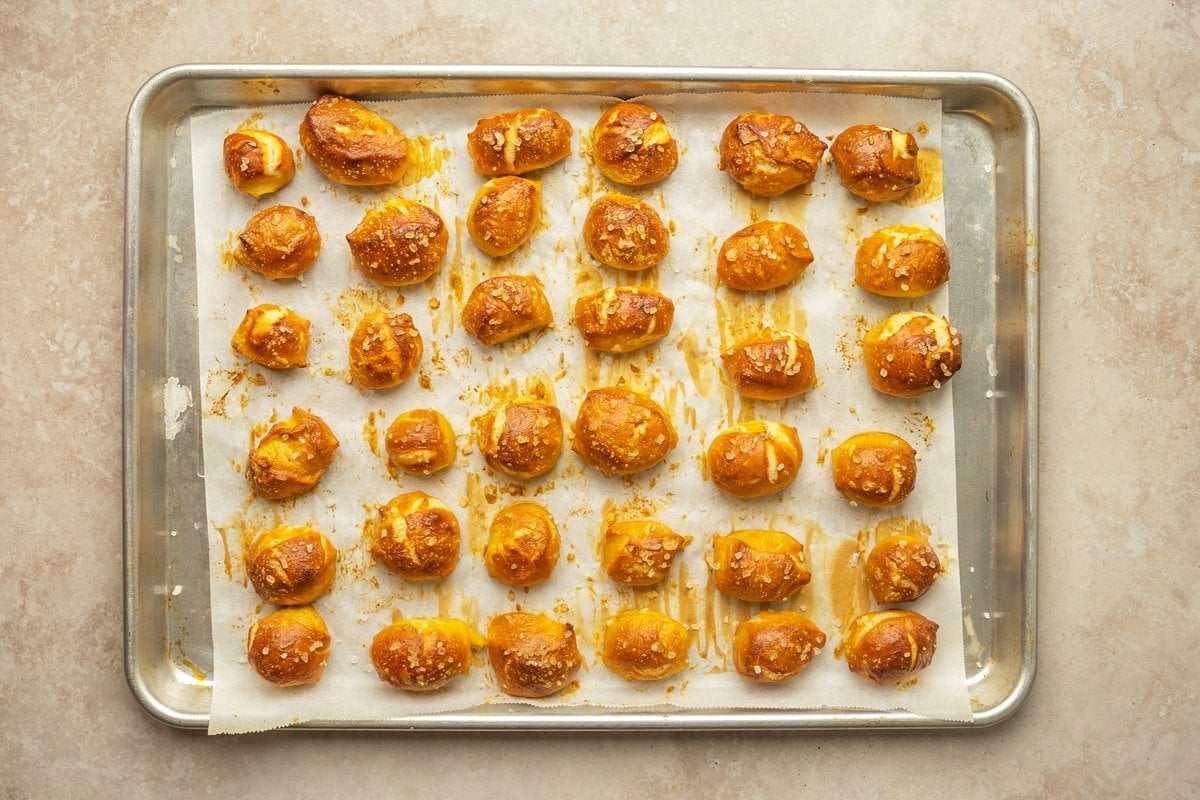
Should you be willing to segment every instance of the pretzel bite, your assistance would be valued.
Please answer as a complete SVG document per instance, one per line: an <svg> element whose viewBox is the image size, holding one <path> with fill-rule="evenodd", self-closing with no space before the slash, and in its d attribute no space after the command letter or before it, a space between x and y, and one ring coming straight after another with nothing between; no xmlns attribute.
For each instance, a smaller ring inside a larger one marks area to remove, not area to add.
<svg viewBox="0 0 1200 800"><path fill-rule="evenodd" d="M289 206L277 205L260 211L249 220L238 238L238 244L233 253L234 260L240 265L273 280L296 278L305 272L316 262L321 246L321 238L314 218L300 209Z"/></svg>
<svg viewBox="0 0 1200 800"><path fill-rule="evenodd" d="M462 322L465 329L484 345L494 345L527 333L547 327L553 322L553 313L539 279L532 275L503 275L481 281L471 292L462 310Z"/></svg>
<svg viewBox="0 0 1200 800"><path fill-rule="evenodd" d="M748 225L733 234L718 248L717 271L719 279L731 288L741 291L765 291L786 285L800 276L814 259L805 236L797 227L785 222L765 220Z"/></svg>
<svg viewBox="0 0 1200 800"><path fill-rule="evenodd" d="M556 112L542 108L525 108L489 116L478 121L476 128L467 135L468 151L478 173L491 176L506 175L519 175L546 167L559 161L570 154L572 128L569 122Z"/></svg>
<svg viewBox="0 0 1200 800"><path fill-rule="evenodd" d="M256 129L241 129L226 136L223 143L223 154L224 170L235 188L257 199L280 190L290 183L294 176L295 169L292 151L286 142L276 134Z"/></svg>
<svg viewBox="0 0 1200 800"><path fill-rule="evenodd" d="M381 629L373 638L370 650L371 661L380 679L392 686L409 692L431 692L442 688L454 678L469 673L473 659L473 650L483 647L486 640L468 624L457 618L403 618Z"/></svg>
<svg viewBox="0 0 1200 800"><path fill-rule="evenodd" d="M346 236L354 264L366 277L386 286L406 286L423 282L438 270L447 252L449 238L445 223L434 210L416 202L396 198L387 202L383 207L369 210L356 228Z"/></svg>
<svg viewBox="0 0 1200 800"><path fill-rule="evenodd" d="M300 142L309 157L328 178L339 183L358 186L385 185L400 181L407 167L409 158L409 141L401 130L378 114L351 99L326 94L310 106L299 128Z"/></svg>
<svg viewBox="0 0 1200 800"><path fill-rule="evenodd" d="M449 422L441 413L431 409L418 409L400 413L389 426L385 434L385 447L389 472L395 478L399 472L417 475L429 475L451 466L456 457L456 441L455 434Z"/></svg>
<svg viewBox="0 0 1200 800"><path fill-rule="evenodd" d="M294 498L306 493L316 485L331 464L340 443L323 419L299 407L294 407L289 418L275 423L249 452L245 473L251 491L260 498L274 500Z"/></svg>
<svg viewBox="0 0 1200 800"><path fill-rule="evenodd" d="M643 471L663 461L678 442L677 434L666 412L649 396L620 387L605 387L589 391L582 403L573 427L575 438L572 449L586 461L605 475L629 475Z"/></svg>
<svg viewBox="0 0 1200 800"><path fill-rule="evenodd" d="M265 368L278 369L307 367L310 322L288 307L272 304L262 304L247 310L231 341L232 350Z"/></svg>
<svg viewBox="0 0 1200 800"><path fill-rule="evenodd" d="M537 503L519 502L501 509L493 519L484 553L484 560L488 573L493 579L514 587L524 587L543 582L551 576L559 558L560 540L557 526L547 510Z"/></svg>
<svg viewBox="0 0 1200 800"><path fill-rule="evenodd" d="M898 199L921 182L917 166L918 147L913 136L905 132L869 124L851 126L839 134L832 143L831 152L841 184L854 195L872 202L886 202Z"/></svg>
<svg viewBox="0 0 1200 800"><path fill-rule="evenodd" d="M891 316L867 332L863 340L864 362L871 385L882 393L899 397L915 397L939 388L960 369L962 361L962 336L945 318L918 312L902 312Z"/></svg>
<svg viewBox="0 0 1200 800"><path fill-rule="evenodd" d="M320 532L308 526L280 526L268 530L259 535L250 546L247 558L247 573L252 586L264 602L276 605L307 605L326 593L332 585L336 569L337 551L330 541Z"/></svg>
<svg viewBox="0 0 1200 800"><path fill-rule="evenodd" d="M719 169L727 173L746 190L759 196L775 196L812 182L826 147L823 141L790 116L770 113L748 113L737 117L725 128L719 144Z"/></svg>
<svg viewBox="0 0 1200 800"><path fill-rule="evenodd" d="M867 578L874 600L880 604L902 603L914 601L926 593L940 573L941 564L935 549L929 542L927 537L909 533L903 533L890 536L878 542L871 550L867 560Z"/></svg>
<svg viewBox="0 0 1200 800"><path fill-rule="evenodd" d="M605 528L602 546L602 564L607 575L617 583L633 586L649 586L661 581L668 573L675 558L690 540L661 523L647 518L614 522Z"/></svg>
<svg viewBox="0 0 1200 800"><path fill-rule="evenodd" d="M598 351L614 353L626 353L659 341L669 333L674 318L674 303L655 289L636 287L613 287L579 298L575 306L575 322L587 346Z"/></svg>
<svg viewBox="0 0 1200 800"><path fill-rule="evenodd" d="M583 237L586 248L592 257L609 267L629 271L640 271L656 266L665 258L669 248L669 234L657 212L649 204L630 196L611 192L596 200L589 209L583 225Z"/></svg>
<svg viewBox="0 0 1200 800"><path fill-rule="evenodd" d="M690 645L690 633L683 624L663 613L647 608L623 611L607 620L601 656L604 662L613 672L630 681L649 681L660 680L676 674L687 668L689 661L687 652Z"/></svg>
<svg viewBox="0 0 1200 800"><path fill-rule="evenodd" d="M779 422L759 420L753 420L737 424L719 433L712 441L707 452L707 464L710 477L715 486L723 492L732 496L745 499L767 496L785 490L795 479L802 461L802 448L795 428Z"/></svg>
<svg viewBox="0 0 1200 800"><path fill-rule="evenodd" d="M849 670L880 685L895 684L906 680L930 665L935 653L938 624L913 611L892 609L863 614L852 621L841 645L841 649Z"/></svg>
<svg viewBox="0 0 1200 800"><path fill-rule="evenodd" d="M561 623L544 615L518 611L498 615L490 621L487 631L488 656L499 686L504 693L518 697L532 698L545 697L561 691L572 683L582 664L574 629L570 623Z"/></svg>
<svg viewBox="0 0 1200 800"><path fill-rule="evenodd" d="M541 190L539 182L513 176L504 176L488 180L477 192L467 213L467 231L478 248L489 256L498 257L509 254L530 239L538 224L540 216Z"/></svg>
<svg viewBox="0 0 1200 800"><path fill-rule="evenodd" d="M811 573L805 562L803 545L787 533L771 530L742 530L714 537L711 566L717 588L728 596L751 602L772 602L787 599L811 581Z"/></svg>
<svg viewBox="0 0 1200 800"><path fill-rule="evenodd" d="M490 467L512 478L527 480L540 477L553 469L561 456L563 445L563 427L561 413L555 405L533 398L523 397L499 403L478 419L478 441L481 452Z"/></svg>
<svg viewBox="0 0 1200 800"><path fill-rule="evenodd" d="M815 363L810 345L806 340L792 333L768 329L740 342L720 355L735 388L741 396L752 399L781 400L806 393L816 386Z"/></svg>
<svg viewBox="0 0 1200 800"><path fill-rule="evenodd" d="M950 265L946 243L936 231L924 225L893 225L876 231L861 242L855 257L855 283L863 289L882 296L913 298L932 292L948 280Z"/></svg>
<svg viewBox="0 0 1200 800"><path fill-rule="evenodd" d="M678 145L662 117L650 107L639 103L623 102L614 106L602 115L591 133L593 156L596 165L605 176L616 183L633 186L648 185L664 179L676 169L678 162Z"/></svg>
<svg viewBox="0 0 1200 800"><path fill-rule="evenodd" d="M331 636L325 622L312 606L282 607L254 623L249 630L247 640L247 654L249 663L258 674L270 683L283 687L313 684L320 680L330 653Z"/></svg>
<svg viewBox="0 0 1200 800"><path fill-rule="evenodd" d="M448 577L454 570L459 559L460 529L455 515L445 504L420 490L397 496L379 509L377 517L368 518L364 526L364 533L369 543L372 556L394 574L406 580L417 581L439 580Z"/></svg>
<svg viewBox="0 0 1200 800"><path fill-rule="evenodd" d="M349 342L349 363L351 375L364 388L379 389L394 387L409 379L419 365L423 352L423 341L409 314L390 315L382 311L375 311L368 314L358 322Z"/></svg>
<svg viewBox="0 0 1200 800"><path fill-rule="evenodd" d="M738 624L734 635L733 654L734 665L738 673L753 682L776 683L795 678L815 657L826 644L826 636L810 618L792 610L776 611L768 610Z"/></svg>
<svg viewBox="0 0 1200 800"><path fill-rule="evenodd" d="M880 507L898 504L908 497L915 485L917 467L915 450L905 440L893 434L882 432L866 432L851 436L834 448L831 454L832 471L835 488L850 502L873 507Z"/></svg>

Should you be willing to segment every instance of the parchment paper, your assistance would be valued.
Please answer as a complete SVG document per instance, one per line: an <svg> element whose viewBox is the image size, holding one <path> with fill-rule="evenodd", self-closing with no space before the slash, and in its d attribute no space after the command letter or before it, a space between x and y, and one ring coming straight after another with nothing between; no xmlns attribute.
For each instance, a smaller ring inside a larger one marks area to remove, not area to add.
<svg viewBox="0 0 1200 800"><path fill-rule="evenodd" d="M378 680L369 660L370 639L395 616L449 615L465 619L483 632L492 615L520 607L574 623L585 662L576 688L535 703L632 707L904 709L954 721L971 716L964 671L957 555L952 384L915 401L886 398L870 389L859 355L858 336L889 313L916 308L947 312L946 288L916 302L873 297L853 287L853 255L859 240L884 224L923 223L945 232L940 192L919 205L865 204L839 186L828 153L813 186L770 200L751 197L716 169L718 136L732 117L749 109L789 113L829 139L849 125L867 121L913 131L929 156L940 152L940 102L870 96L727 94L649 98L682 144L678 172L657 186L629 190L609 184L590 163L586 138L610 98L497 96L371 103L413 138L414 163L401 185L360 190L333 184L305 159L296 135L305 105L210 112L192 119L203 424L214 647L214 684L210 733L260 730L305 720L374 720L515 701L498 692L482 651L470 675L433 694L413 696ZM604 478L568 450L551 475L524 485L490 473L472 442L470 421L502 397L540 384L561 408L568 428L587 389L621 380L651 393L671 413L681 440L664 465L629 479ZM912 607L941 624L933 665L906 688L877 687L850 673L835 652L859 533L898 513L929 525L948 572ZM704 559L712 535L749 527L781 528L805 542L814 581L787 604L810 615L830 637L826 648L797 679L775 686L752 685L734 672L729 659L734 625L760 608L715 593ZM314 525L341 551L333 592L315 603L333 634L332 656L319 685L282 690L262 681L247 664L244 641L251 622L269 612L245 581L244 548L263 529L281 523ZM472 244L462 220L481 179L471 167L464 139L480 117L528 105L545 105L565 115L575 128L573 155L536 175L543 187L543 224L531 243L502 259L489 259ZM464 537L461 563L450 578L436 585L404 582L373 563L362 541L362 522L381 503L412 489L423 489L457 510ZM450 251L440 272L423 284L399 290L376 286L353 269L344 237L371 207L398 195L435 207L451 229ZM756 417L784 421L798 428L806 456L796 483L780 495L750 502L725 497L701 476L701 459L711 437L732 422ZM242 473L251 441L298 405L324 417L342 442L334 463L315 491L294 501L270 502L251 497ZM605 286L654 284L677 305L671 336L649 349L622 356L597 356L585 348L571 321L575 298ZM807 396L779 403L740 400L723 379L718 350L767 324L807 335L816 360L819 386ZM893 430L915 446L921 459L916 491L897 511L849 506L833 489L827 453L845 437L864 430ZM632 684L610 673L597 656L606 617L639 605L660 609L695 627L690 669L670 680ZM716 286L715 249L735 229L767 217L790 221L805 231L816 259L799 281L772 293L743 295ZM672 231L670 255L650 274L619 273L592 262L578 233L590 201L611 189L637 195L656 207ZM521 496L546 504L559 525L564 551L550 582L514 591L489 579L480 559L493 514ZM319 262L299 281L272 282L234 266L228 254L250 215L275 203L303 206L316 217L324 239ZM557 315L552 330L493 348L481 347L460 328L461 305L478 280L508 272L537 274ZM375 308L411 313L426 342L421 375L390 391L366 391L346 381L348 336L360 316ZM634 590L613 585L599 569L598 544L604 520L651 516L694 538L660 587ZM381 435L397 413L422 406L442 410L459 436L456 466L433 477L393 480L386 471ZM252 365L231 351L229 340L246 309L264 301L288 305L313 322L308 369L275 372ZM222 172L221 141L226 134L246 124L274 131L295 146L299 170L291 186L257 201L234 190ZM940 159L926 161L927 187L940 185Z"/></svg>

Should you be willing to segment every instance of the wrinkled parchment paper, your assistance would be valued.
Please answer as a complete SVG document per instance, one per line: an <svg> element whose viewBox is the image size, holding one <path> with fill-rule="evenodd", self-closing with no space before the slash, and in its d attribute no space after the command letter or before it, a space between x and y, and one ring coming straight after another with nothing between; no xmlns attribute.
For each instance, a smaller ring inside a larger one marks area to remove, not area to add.
<svg viewBox="0 0 1200 800"><path fill-rule="evenodd" d="M868 387L857 340L865 326L903 309L948 310L946 288L916 302L872 297L853 286L853 255L859 240L884 224L923 223L945 232L940 186L940 102L870 96L728 94L649 97L682 145L679 170L660 185L629 190L609 184L590 162L586 135L612 98L495 96L371 103L412 138L414 162L401 184L375 189L343 187L327 180L297 146L304 105L209 112L192 119L202 406L214 650L211 732L250 732L307 720L366 721L515 701L499 693L482 651L469 675L430 695L410 695L381 683L369 662L369 641L395 616L449 615L465 619L483 633L492 615L520 607L574 623L585 662L576 687L534 704L623 707L903 709L950 720L968 719L958 578L952 386L914 401L883 397ZM622 381L651 393L671 414L681 439L665 464L630 479L604 478L568 450L552 474L524 485L490 472L472 443L470 421L502 397L539 387L559 404L568 428L587 389ZM750 109L791 114L823 138L865 121L916 132L929 175L910 203L869 205L841 189L827 153L814 185L770 200L750 196L716 168L718 136L732 117ZM863 601L850 587L860 574L857 535L898 514L928 524L948 571L913 607L941 624L935 662L906 688L878 687L850 673L836 652L839 618ZM825 649L798 678L780 685L752 685L733 672L730 656L734 626L760 608L716 593L703 558L713 534L754 527L784 529L805 543L814 580L786 604L810 615L830 637ZM246 663L245 640L251 622L269 612L245 581L244 550L254 535L275 524L310 524L325 533L341 551L333 592L315 603L333 633L332 655L320 684L285 690L266 684ZM572 156L532 176L543 182L543 224L531 243L498 260L477 251L462 221L481 179L471 167L464 139L480 117L528 105L546 105L567 117L575 128ZM437 585L404 582L372 563L361 536L366 515L398 493L416 488L440 498L458 513L463 532L463 554L455 574ZM423 202L441 213L451 231L450 251L440 272L418 287L378 287L353 269L344 237L368 209L396 196ZM701 460L707 444L722 427L755 416L796 426L806 454L797 481L780 495L749 502L726 497L701 477ZM342 443L334 463L316 490L294 501L270 502L251 497L242 473L251 441L298 405L324 417ZM807 396L782 402L742 401L723 380L718 351L767 324L807 335L816 357L819 386ZM915 446L921 458L916 492L896 510L851 507L833 490L827 452L850 434L867 430L893 430ZM606 286L654 285L677 305L671 336L651 348L619 357L588 352L571 322L575 298ZM668 680L638 685L613 675L597 657L605 619L620 610L643 605L665 611L695 628L690 669ZM752 221L770 217L792 222L806 232L816 260L798 282L773 292L743 295L717 286L714 255L725 237ZM592 261L578 234L591 200L615 188L654 205L673 232L667 261L648 274L618 273ZM523 497L545 504L558 523L564 548L552 580L527 590L505 587L489 579L481 559L491 518L498 509ZM324 239L319 261L300 281L272 282L234 266L228 254L252 213L276 203L301 206L315 216ZM502 273L536 274L543 282L556 316L552 330L490 349L477 344L460 327L461 305L477 281ZM418 377L395 389L369 392L346 382L348 336L361 315L376 309L409 312L425 340L425 357ZM602 575L597 549L604 520L652 516L693 538L663 584L647 589L621 588ZM392 479L385 468L382 434L396 413L421 406L441 409L457 432L460 454L454 467L433 477ZM259 368L233 353L228 341L246 309L264 301L288 305L313 322L309 368L278 372ZM223 136L247 125L274 131L296 147L298 172L290 186L257 202L233 189L222 170Z"/></svg>

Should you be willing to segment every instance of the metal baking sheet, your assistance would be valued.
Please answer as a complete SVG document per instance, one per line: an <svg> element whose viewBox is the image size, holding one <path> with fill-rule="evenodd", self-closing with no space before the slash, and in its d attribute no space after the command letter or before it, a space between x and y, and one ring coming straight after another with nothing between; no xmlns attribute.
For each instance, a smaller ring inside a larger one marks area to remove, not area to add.
<svg viewBox="0 0 1200 800"><path fill-rule="evenodd" d="M189 119L208 109L310 101L326 90L367 99L507 93L585 93L627 97L672 92L752 91L869 93L941 99L945 210L956 276L950 283L950 318L979 349L955 378L956 454L966 672L974 714L970 722L953 723L899 711L811 710L557 709L498 704L454 713L396 718L377 723L313 722L301 727L458 730L539 729L795 729L981 727L1001 721L1018 709L1033 681L1036 649L1036 472L1038 205L1038 129L1032 106L1012 83L986 73L516 66L184 65L157 74L135 96L128 117L124 337L124 458L125 668L131 691L148 712L170 726L206 728L213 680L207 567L208 560L199 396L168 431L163 395L170 375L199 381Z"/></svg>

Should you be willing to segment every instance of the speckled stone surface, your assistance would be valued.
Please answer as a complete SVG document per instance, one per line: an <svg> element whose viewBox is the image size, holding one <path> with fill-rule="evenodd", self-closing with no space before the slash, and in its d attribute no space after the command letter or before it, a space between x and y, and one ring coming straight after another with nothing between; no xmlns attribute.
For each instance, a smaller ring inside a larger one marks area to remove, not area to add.
<svg viewBox="0 0 1200 800"><path fill-rule="evenodd" d="M269 0L10 4L0 6L0 91L6 113L0 128L0 282L0 419L4 420L0 483L0 798L277 794L282 776L304 796L396 793L412 798L516 794L753 797L816 793L832 796L1078 797L1190 798L1200 793L1200 609L1196 602L1196 511L1200 501L1200 248L1200 92L1200 7L1188 3L964 2L779 4L779 10L724 2L646 2L620 12L613 3L465 2L285 4ZM985 70L1002 74L1024 89L1039 112L1042 132L1040 639L1038 679L1022 711L999 727L975 732L788 734L560 735L364 735L293 733L214 739L167 729L143 713L124 684L121 635L120 350L124 122L131 97L150 75L177 62L583 63Z"/></svg>

